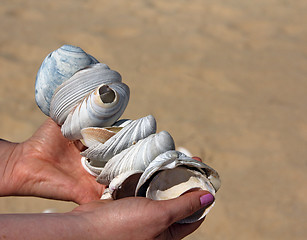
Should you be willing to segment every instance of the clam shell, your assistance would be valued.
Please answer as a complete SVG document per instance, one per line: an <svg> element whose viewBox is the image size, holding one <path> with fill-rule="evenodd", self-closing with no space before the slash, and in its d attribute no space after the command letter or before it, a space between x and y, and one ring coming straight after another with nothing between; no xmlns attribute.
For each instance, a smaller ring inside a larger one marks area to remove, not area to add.
<svg viewBox="0 0 307 240"><path fill-rule="evenodd" d="M70 78L74 73L90 65L98 62L95 58L88 54L84 52L81 48L69 45L65 45L52 52L45 58L38 71L36 79L35 90L35 97L37 104L42 111L47 115L49 115L50 102L54 92L58 86L62 84L66 80Z"/></svg>

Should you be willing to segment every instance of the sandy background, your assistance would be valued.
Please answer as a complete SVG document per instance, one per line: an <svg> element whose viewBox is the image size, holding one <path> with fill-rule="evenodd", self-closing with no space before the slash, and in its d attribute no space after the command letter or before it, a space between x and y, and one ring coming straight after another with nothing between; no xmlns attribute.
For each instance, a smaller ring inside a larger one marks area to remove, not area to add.
<svg viewBox="0 0 307 240"><path fill-rule="evenodd" d="M306 221L307 211L307 116L306 112L307 92L307 2L302 0L266 0L248 1L244 0L140 1L117 1L73 0L67 1L1 0L0 9L0 136L11 141L22 141L31 136L45 118L36 105L34 99L34 84L37 71L42 61L48 53L66 43L77 45L114 69L120 72L124 81L131 87L131 100L123 117L135 119L150 114L156 117L159 130L168 130L175 139L176 145L188 148L192 153L201 157L210 165L219 171L222 179L222 187L217 196L217 202L202 227L186 239L307 239ZM32 198L0 198L0 212L40 212L47 208L55 208L59 211L69 211L75 204Z"/></svg>

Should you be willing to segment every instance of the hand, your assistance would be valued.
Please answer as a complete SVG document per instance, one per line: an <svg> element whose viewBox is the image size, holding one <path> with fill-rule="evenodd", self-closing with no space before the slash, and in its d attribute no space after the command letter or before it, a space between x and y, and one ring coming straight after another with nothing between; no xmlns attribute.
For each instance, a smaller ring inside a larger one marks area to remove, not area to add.
<svg viewBox="0 0 307 240"><path fill-rule="evenodd" d="M197 191L187 193L173 200L155 201L144 198L126 198L118 200L101 200L82 205L71 212L66 213L34 214L0 214L0 226L5 226L0 229L0 237L11 239L29 239L33 240L40 239L106 239L110 240L123 239L181 239L194 231L199 227L203 220L189 224L179 224L175 222L189 216L200 208L208 207L214 199L212 195L205 191Z"/></svg>
<svg viewBox="0 0 307 240"><path fill-rule="evenodd" d="M83 217L87 222L81 225L88 226L92 226L87 229L100 239L181 239L194 231L199 227L203 220L194 223L186 224L178 224L176 222L189 216L196 211L204 207L210 206L214 200L213 196L205 190L187 193L176 199L160 201L155 201L145 198L138 197L134 198L125 198L118 200L109 200L95 201L78 207L72 212Z"/></svg>
<svg viewBox="0 0 307 240"><path fill-rule="evenodd" d="M81 158L80 151L83 147L82 143L78 141L69 141L63 136L58 125L49 118L36 132L31 138L24 142L19 144L9 143L14 145L12 153L10 155L5 167L5 171L1 182L3 186L0 185L2 195L19 195L36 196L48 198L73 201L79 204L85 203L94 200L100 199L105 186L96 182L95 178L87 173L83 168L81 164Z"/></svg>

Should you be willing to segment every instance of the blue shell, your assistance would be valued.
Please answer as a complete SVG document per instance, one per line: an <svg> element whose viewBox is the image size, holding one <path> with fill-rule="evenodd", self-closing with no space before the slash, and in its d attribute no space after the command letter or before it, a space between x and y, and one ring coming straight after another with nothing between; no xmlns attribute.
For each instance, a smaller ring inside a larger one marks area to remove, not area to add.
<svg viewBox="0 0 307 240"><path fill-rule="evenodd" d="M81 48L69 45L64 45L56 50L50 53L44 60L38 72L36 77L35 90L35 96L36 102L39 107L45 114L49 116L50 102L53 95L58 86L62 84L66 80L70 78L73 74L82 69L92 64L99 63L96 59L82 50Z"/></svg>

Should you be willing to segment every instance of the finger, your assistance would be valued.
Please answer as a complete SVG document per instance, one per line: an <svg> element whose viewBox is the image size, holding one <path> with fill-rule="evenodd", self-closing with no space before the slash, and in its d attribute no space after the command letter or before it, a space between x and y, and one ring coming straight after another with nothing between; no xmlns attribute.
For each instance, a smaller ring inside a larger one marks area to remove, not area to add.
<svg viewBox="0 0 307 240"><path fill-rule="evenodd" d="M191 158L194 158L192 159L202 162L202 159L198 157L195 156Z"/></svg>
<svg viewBox="0 0 307 240"><path fill-rule="evenodd" d="M164 208L169 218L169 226L173 223L183 219L191 215L199 209L208 207L212 204L214 200L214 196L210 193L207 191L193 191L195 192L190 192L183 195L175 199L163 201L160 201L159 204L163 204L163 208Z"/></svg>
<svg viewBox="0 0 307 240"><path fill-rule="evenodd" d="M185 224L174 223L169 229L171 236L173 236L174 239L181 239L188 235L192 233L201 225L204 220L204 218L198 221L193 223Z"/></svg>

